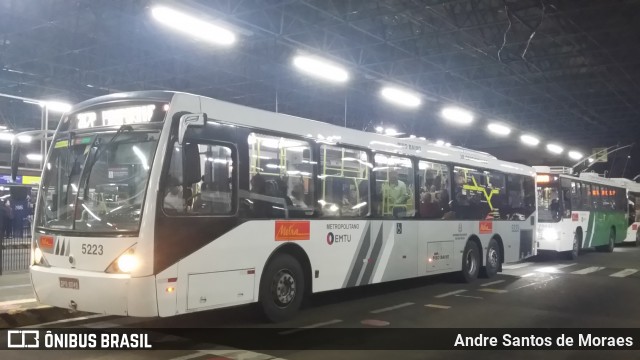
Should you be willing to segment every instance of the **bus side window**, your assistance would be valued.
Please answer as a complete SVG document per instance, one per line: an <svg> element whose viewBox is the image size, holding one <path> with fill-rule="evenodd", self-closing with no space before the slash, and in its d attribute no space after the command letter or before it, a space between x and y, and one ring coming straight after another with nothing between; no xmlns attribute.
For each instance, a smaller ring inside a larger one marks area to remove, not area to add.
<svg viewBox="0 0 640 360"><path fill-rule="evenodd" d="M308 142L294 139L256 133L250 133L247 140L249 148L250 202L250 215L256 218L301 218L313 216L314 211L314 183L312 179L314 169L311 148Z"/></svg>
<svg viewBox="0 0 640 360"><path fill-rule="evenodd" d="M165 212L169 215L220 215L231 214L234 210L234 203L233 198L234 158L233 149L227 146L206 143L207 144L185 144L181 147L175 145L170 165L164 201Z"/></svg>
<svg viewBox="0 0 640 360"><path fill-rule="evenodd" d="M359 217L366 216L369 212L370 205L369 200L369 180L371 169L373 165L369 162L368 155L365 151L328 145L321 145L320 150L320 165L318 163L320 184L317 201L322 217Z"/></svg>
<svg viewBox="0 0 640 360"><path fill-rule="evenodd" d="M382 154L376 154L374 168L376 183L376 212L377 216L402 218L405 217L413 217L415 213L414 188L414 175L412 161L408 158L404 158L393 156L389 156Z"/></svg>

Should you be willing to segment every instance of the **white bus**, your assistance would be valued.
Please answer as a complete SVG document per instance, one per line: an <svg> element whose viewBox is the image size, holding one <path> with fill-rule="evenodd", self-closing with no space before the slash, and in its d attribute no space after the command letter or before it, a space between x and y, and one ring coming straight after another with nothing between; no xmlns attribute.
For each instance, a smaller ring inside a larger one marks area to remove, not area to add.
<svg viewBox="0 0 640 360"><path fill-rule="evenodd" d="M31 280L39 303L86 312L145 317L162 317L258 302L270 322L291 318L297 311L305 294L435 274L458 272L469 282L481 275L494 276L504 262L514 262L535 255L535 169L499 160L487 154L455 147L438 146L418 139L398 139L252 108L185 93L153 91L113 94L82 102L62 117L46 160L36 209Z"/></svg>
<svg viewBox="0 0 640 360"><path fill-rule="evenodd" d="M564 254L568 259L576 259L579 255L580 249L595 248L600 251L612 252L616 244L621 243L626 235L626 221L627 203L625 190L614 180L602 177L594 173L583 173L578 176L571 175L571 169L562 167L534 166L536 170L538 223L537 240L538 252L552 252Z"/></svg>
<svg viewBox="0 0 640 360"><path fill-rule="evenodd" d="M637 246L640 246L640 232L638 232L638 228L640 225L640 183L624 178L614 178L613 180L617 182L627 190L628 208L627 218L628 220L628 225L626 234L625 243L633 243Z"/></svg>

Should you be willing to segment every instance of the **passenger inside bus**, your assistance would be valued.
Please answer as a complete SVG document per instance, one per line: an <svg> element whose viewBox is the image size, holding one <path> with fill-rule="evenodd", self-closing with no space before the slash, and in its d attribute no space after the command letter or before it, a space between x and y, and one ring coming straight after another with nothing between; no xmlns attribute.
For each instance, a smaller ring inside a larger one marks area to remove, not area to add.
<svg viewBox="0 0 640 360"><path fill-rule="evenodd" d="M164 201L164 205L165 209L180 212L184 211L185 203L182 194L180 183L175 177L169 177L167 184L166 195Z"/></svg>

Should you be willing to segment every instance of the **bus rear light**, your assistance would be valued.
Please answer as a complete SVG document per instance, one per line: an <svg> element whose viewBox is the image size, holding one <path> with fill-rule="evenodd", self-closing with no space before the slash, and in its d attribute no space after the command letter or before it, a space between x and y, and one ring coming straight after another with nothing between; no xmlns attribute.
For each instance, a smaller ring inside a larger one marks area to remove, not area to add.
<svg viewBox="0 0 640 360"><path fill-rule="evenodd" d="M171 293L175 291L175 287L171 286L170 286L166 288L166 292L169 293Z"/></svg>

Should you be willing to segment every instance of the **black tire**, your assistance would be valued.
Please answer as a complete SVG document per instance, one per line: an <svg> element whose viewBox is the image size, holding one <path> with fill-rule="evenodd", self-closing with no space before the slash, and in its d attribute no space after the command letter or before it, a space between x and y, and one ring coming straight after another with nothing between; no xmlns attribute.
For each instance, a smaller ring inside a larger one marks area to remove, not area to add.
<svg viewBox="0 0 640 360"><path fill-rule="evenodd" d="M565 252L565 257L569 260L575 260L579 257L580 243L581 241L577 233L574 237L573 243L572 246L572 250Z"/></svg>
<svg viewBox="0 0 640 360"><path fill-rule="evenodd" d="M482 276L486 278L491 278L495 276L499 272L502 256L498 243L495 239L491 239L488 245L486 253L485 266L483 267Z"/></svg>
<svg viewBox="0 0 640 360"><path fill-rule="evenodd" d="M474 282L478 277L480 271L481 263L481 259L480 250L476 243L472 241L468 241L463 252L461 277L464 282L469 283Z"/></svg>
<svg viewBox="0 0 640 360"><path fill-rule="evenodd" d="M305 292L304 275L302 267L298 261L292 256L288 254L278 254L268 264L261 279L259 299L263 314L268 321L276 323L288 320L294 317L300 308Z"/></svg>
<svg viewBox="0 0 640 360"><path fill-rule="evenodd" d="M640 229L638 232L637 230L636 237L635 246L638 247L640 247Z"/></svg>

